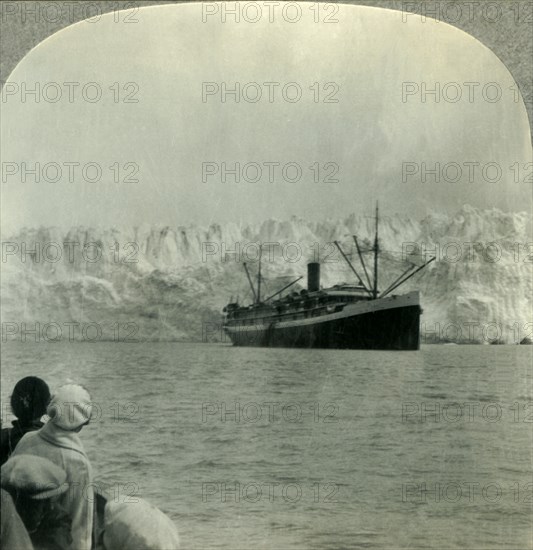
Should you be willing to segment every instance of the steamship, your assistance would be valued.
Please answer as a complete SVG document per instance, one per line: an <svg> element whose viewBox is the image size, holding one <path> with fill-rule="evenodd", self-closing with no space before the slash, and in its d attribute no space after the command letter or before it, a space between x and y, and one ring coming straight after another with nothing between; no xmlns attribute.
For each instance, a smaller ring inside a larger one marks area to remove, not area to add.
<svg viewBox="0 0 533 550"><path fill-rule="evenodd" d="M391 293L433 261L434 257L420 266L412 265L386 288L380 292L378 285L378 267L379 246L378 233L379 215L376 207L373 253L373 270L367 269L357 237L353 236L360 264L359 273L336 240L334 243L356 278L357 284L340 284L327 288L320 288L320 263L312 262L307 265L307 288L297 292L291 292L282 297L280 296L303 277L296 279L271 296L261 299L261 262L260 258L256 287L245 263L244 267L255 302L243 307L237 302L230 302L224 309L224 330L235 346L247 346L305 348L395 350L418 350L420 346L419 320L422 313L418 290L399 295ZM365 280L359 275L364 274Z"/></svg>

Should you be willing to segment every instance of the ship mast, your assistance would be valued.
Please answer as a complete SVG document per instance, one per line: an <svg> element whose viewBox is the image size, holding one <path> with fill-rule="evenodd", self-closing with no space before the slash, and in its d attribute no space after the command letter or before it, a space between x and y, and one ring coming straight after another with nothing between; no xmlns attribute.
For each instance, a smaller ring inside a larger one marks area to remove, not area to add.
<svg viewBox="0 0 533 550"><path fill-rule="evenodd" d="M256 299L257 304L259 304L261 299L261 267L262 247L260 243L259 250L259 262L257 280L257 301Z"/></svg>
<svg viewBox="0 0 533 550"><path fill-rule="evenodd" d="M365 274L366 280L368 284L368 288L372 288L372 283L370 279L362 253L358 243L357 236L353 235L353 238L356 246L357 252Z"/></svg>
<svg viewBox="0 0 533 550"><path fill-rule="evenodd" d="M376 203L375 228L374 254L374 277L373 294L373 298L376 299L378 295L378 255L379 251L378 238L378 218L379 212L378 207L378 203Z"/></svg>
<svg viewBox="0 0 533 550"><path fill-rule="evenodd" d="M249 273L246 262L245 264L244 262L243 264L250 286L253 294L254 300L254 302L257 301L257 298L255 290Z"/></svg>
<svg viewBox="0 0 533 550"><path fill-rule="evenodd" d="M366 286L359 275L346 255L342 249L338 241L334 241L334 243L346 262L349 266L357 278L359 283L364 289L367 292L372 296L373 296L373 294Z"/></svg>

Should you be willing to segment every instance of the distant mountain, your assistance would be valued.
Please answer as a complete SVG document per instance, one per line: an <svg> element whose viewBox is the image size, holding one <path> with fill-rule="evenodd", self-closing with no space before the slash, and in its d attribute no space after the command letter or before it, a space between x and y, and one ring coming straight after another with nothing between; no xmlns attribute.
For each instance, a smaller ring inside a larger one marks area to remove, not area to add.
<svg viewBox="0 0 533 550"><path fill-rule="evenodd" d="M307 261L321 259L323 286L356 280L331 242L338 239L360 273L364 277L351 235L357 234L370 272L374 219L352 215L343 219L316 222L297 218L282 221L269 219L258 225L213 224L208 227L193 226L157 227L143 225L127 229L75 227L66 232L55 228L24 229L3 241L2 276L1 280L3 339L21 339L21 330L37 328L39 340L125 340L129 335L139 341L196 340L220 341L221 310L232 295L243 303L252 296L241 263L246 261L254 278L257 271L258 241L264 243L262 296L270 295L295 277L305 274ZM438 259L407 282L398 292L419 288L424 311L421 323L423 342L517 342L533 335L532 297L533 245L528 249L527 224L532 222L526 213L505 213L496 209L481 211L466 205L453 216L431 215L419 221L397 216L381 218L379 229L380 246L384 252L379 265L380 289L384 289L411 263L418 265L435 253ZM35 334L27 332L26 341L35 341ZM305 276L292 290L305 286Z"/></svg>

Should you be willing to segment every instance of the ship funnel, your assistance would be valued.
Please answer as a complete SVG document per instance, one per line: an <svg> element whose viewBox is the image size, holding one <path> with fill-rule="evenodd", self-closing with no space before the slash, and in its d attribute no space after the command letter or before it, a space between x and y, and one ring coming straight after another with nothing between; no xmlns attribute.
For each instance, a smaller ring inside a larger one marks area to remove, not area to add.
<svg viewBox="0 0 533 550"><path fill-rule="evenodd" d="M320 264L317 262L312 262L307 264L308 274L308 291L311 292L318 291L320 288Z"/></svg>

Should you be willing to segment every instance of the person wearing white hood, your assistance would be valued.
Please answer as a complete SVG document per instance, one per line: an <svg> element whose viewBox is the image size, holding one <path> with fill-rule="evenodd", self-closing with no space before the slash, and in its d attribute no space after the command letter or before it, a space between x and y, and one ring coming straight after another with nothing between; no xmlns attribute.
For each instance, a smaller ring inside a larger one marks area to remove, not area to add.
<svg viewBox="0 0 533 550"><path fill-rule="evenodd" d="M92 469L78 433L91 419L92 407L90 394L83 386L72 384L68 384L59 388L53 397L47 409L47 413L50 419L40 430L26 434L19 442L12 456L26 454L36 455L50 460L66 472L69 490L60 497L60 504L68 513L72 519L71 533L73 550L90 550L92 541L94 494L92 482Z"/></svg>
<svg viewBox="0 0 533 550"><path fill-rule="evenodd" d="M141 498L137 498L131 502L107 502L104 513L104 527L96 546L96 550L179 550L180 544L178 529L172 520L154 505Z"/></svg>

